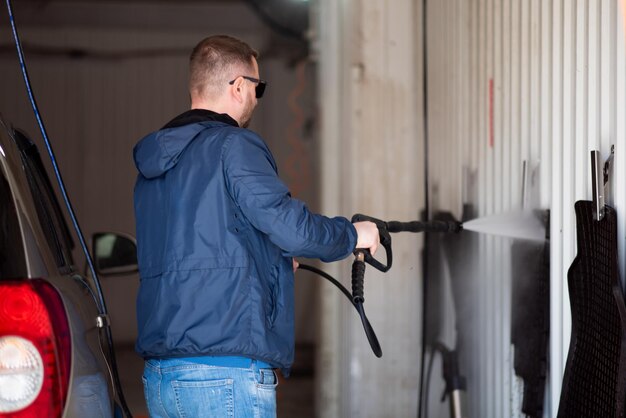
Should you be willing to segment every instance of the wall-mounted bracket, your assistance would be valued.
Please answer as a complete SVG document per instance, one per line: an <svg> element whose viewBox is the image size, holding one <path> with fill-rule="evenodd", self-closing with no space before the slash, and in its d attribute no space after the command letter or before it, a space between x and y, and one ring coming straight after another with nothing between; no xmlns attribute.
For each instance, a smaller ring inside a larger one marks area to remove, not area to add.
<svg viewBox="0 0 626 418"><path fill-rule="evenodd" d="M603 179L604 185L605 187L609 179L609 173L614 156L615 149L615 145L611 145L611 149L609 157L607 159L604 164L603 171Z"/></svg>
<svg viewBox="0 0 626 418"><path fill-rule="evenodd" d="M609 174L614 154L614 144L611 147L611 152L609 157L602 166L600 162L601 160L600 151L596 150L591 151L592 189L594 206L594 219L598 221L603 219L605 212L605 186L609 179Z"/></svg>

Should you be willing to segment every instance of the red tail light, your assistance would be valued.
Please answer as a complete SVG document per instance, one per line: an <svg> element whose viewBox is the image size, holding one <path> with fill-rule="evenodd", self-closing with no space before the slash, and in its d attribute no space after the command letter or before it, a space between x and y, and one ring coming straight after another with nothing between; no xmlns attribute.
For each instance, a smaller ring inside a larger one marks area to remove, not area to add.
<svg viewBox="0 0 626 418"><path fill-rule="evenodd" d="M0 417L58 417L62 415L68 390L71 354L71 336L65 311L61 298L55 289L48 282L38 279L30 280L0 282Z"/></svg>

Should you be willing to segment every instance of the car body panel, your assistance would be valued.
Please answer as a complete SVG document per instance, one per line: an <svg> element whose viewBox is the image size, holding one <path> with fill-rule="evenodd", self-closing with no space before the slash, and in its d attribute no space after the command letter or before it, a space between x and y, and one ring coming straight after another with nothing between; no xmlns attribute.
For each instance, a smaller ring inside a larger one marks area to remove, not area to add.
<svg viewBox="0 0 626 418"><path fill-rule="evenodd" d="M55 239L60 247L67 246L67 239L60 237L69 231L62 231L65 221L57 206L56 210L42 204L42 198L37 199L33 190L33 180L39 181L39 187L50 187L47 203L54 205L56 198L45 173L35 173L26 165L24 151L19 148L13 131L0 127L0 181L5 181L10 193L2 193L3 207L11 200L14 210L12 214L0 215L0 222L6 222L0 229L0 234L9 231L12 236L3 238L5 251L10 252L7 239L11 240L10 244L20 245L24 257L16 256L14 262L19 264L9 271L22 277L4 277L0 267L0 281L8 279L43 279L53 285L63 301L70 328L72 343L70 384L63 417L101 416L110 417L115 405L115 395L109 360L105 353L109 352L103 330L96 325L100 311L93 278L81 276L74 267L71 257L71 248L52 248L51 239ZM43 217L51 223L47 227L59 230L46 235ZM16 214L19 228L12 224ZM42 174L46 179L33 179ZM0 253L4 249L0 243Z"/></svg>

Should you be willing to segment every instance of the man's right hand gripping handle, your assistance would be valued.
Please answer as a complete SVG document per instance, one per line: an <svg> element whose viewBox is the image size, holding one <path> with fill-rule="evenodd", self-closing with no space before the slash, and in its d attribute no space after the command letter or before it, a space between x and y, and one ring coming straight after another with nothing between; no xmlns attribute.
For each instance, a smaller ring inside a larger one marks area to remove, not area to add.
<svg viewBox="0 0 626 418"><path fill-rule="evenodd" d="M373 257L377 249L380 244L380 238L378 229L375 223L368 221L362 221L360 222L356 222L353 224L356 230L357 234L357 240L356 249L368 249Z"/></svg>

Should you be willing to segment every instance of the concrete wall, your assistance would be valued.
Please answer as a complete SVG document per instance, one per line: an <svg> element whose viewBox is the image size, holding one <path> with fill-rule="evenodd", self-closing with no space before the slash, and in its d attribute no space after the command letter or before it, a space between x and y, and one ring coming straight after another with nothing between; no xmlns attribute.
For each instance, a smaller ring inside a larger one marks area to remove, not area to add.
<svg viewBox="0 0 626 418"><path fill-rule="evenodd" d="M342 2L320 1L315 13L316 27L314 48L319 55L319 93L322 115L321 143L324 168L322 175L322 208L325 213L349 216L357 212L383 219L418 220L423 201L423 168L421 112L419 14L418 1L377 1L353 0ZM365 309L382 345L383 358L377 359L370 349L357 314L347 300L329 284L322 287L322 330L318 367L318 413L328 417L409 417L417 414L420 351L421 243L419 236L408 234L393 236L394 266L388 274L382 274L368 267L365 284ZM349 286L350 263L345 262L328 267ZM382 249L378 256L384 258Z"/></svg>

